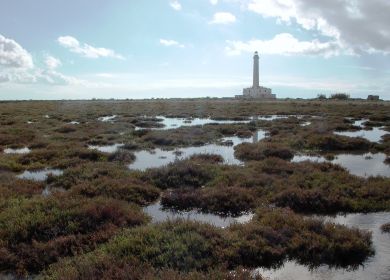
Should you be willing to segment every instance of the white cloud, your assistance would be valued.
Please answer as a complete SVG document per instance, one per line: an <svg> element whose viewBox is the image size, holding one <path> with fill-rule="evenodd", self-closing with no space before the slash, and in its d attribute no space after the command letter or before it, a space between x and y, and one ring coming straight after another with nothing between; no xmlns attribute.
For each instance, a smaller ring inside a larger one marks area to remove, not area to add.
<svg viewBox="0 0 390 280"><path fill-rule="evenodd" d="M390 54L390 32L387 30L390 25L390 1L386 0L330 0L324 1L302 0L250 0L247 5L247 9L266 17L276 18L278 22L289 24L296 23L306 30L311 30L328 37L335 39L348 46L356 53L379 53Z"/></svg>
<svg viewBox="0 0 390 280"><path fill-rule="evenodd" d="M174 40L162 39L159 40L159 41L161 45L168 47L175 46L173 47L177 47L184 48L185 46Z"/></svg>
<svg viewBox="0 0 390 280"><path fill-rule="evenodd" d="M61 65L61 61L55 57L47 55L44 61L47 69L41 69L35 66L34 66L31 54L15 41L4 37L0 35L0 83L17 84L39 84L66 85L78 85L85 84L86 82L77 78L65 75L54 70Z"/></svg>
<svg viewBox="0 0 390 280"><path fill-rule="evenodd" d="M210 0L210 3L213 5L217 5L218 4L218 0Z"/></svg>
<svg viewBox="0 0 390 280"><path fill-rule="evenodd" d="M0 34L0 67L7 68L24 68L26 69L31 68L35 65L33 63L32 56L28 52L15 41L11 39L6 38Z"/></svg>
<svg viewBox="0 0 390 280"><path fill-rule="evenodd" d="M175 0L171 0L173 1L170 1L170 5L174 10L178 11L182 9L182 6L179 1Z"/></svg>
<svg viewBox="0 0 390 280"><path fill-rule="evenodd" d="M214 14L213 18L210 22L210 24L230 24L236 22L236 16L228 12L218 12Z"/></svg>
<svg viewBox="0 0 390 280"><path fill-rule="evenodd" d="M47 55L45 59L45 63L48 69L54 70L55 69L62 65L62 62L58 59L52 56L48 55Z"/></svg>
<svg viewBox="0 0 390 280"><path fill-rule="evenodd" d="M258 51L262 54L292 55L321 55L325 57L331 57L340 54L341 47L337 41L325 42L320 42L319 40L305 41L300 41L292 35L288 33L277 34L272 40L251 40L246 42L238 41L227 41L228 46L226 48L227 55L238 55L244 52L254 53L254 51Z"/></svg>
<svg viewBox="0 0 390 280"><path fill-rule="evenodd" d="M100 48L94 47L85 43L81 44L77 39L71 36L62 36L57 39L57 40L60 45L68 49L72 52L76 53L88 58L97 58L104 57L120 59L124 59L123 55L118 54L113 50L105 48Z"/></svg>

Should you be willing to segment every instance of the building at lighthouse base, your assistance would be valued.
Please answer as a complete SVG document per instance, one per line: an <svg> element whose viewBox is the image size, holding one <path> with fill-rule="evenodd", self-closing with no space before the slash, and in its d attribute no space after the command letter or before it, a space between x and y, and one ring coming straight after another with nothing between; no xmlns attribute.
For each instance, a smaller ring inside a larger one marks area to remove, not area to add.
<svg viewBox="0 0 390 280"><path fill-rule="evenodd" d="M258 86L260 87L256 87L244 88L243 91L243 95L235 96L239 98L250 99L276 99L276 95L274 94L272 94L272 89L264 87Z"/></svg>

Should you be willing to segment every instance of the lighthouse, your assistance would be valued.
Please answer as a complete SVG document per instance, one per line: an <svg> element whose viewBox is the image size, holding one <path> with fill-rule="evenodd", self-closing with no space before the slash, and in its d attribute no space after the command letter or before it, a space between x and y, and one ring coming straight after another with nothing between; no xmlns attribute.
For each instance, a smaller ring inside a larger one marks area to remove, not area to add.
<svg viewBox="0 0 390 280"><path fill-rule="evenodd" d="M276 99L276 95L272 93L272 89L261 86L260 87L259 78L259 55L257 51L254 53L253 60L253 83L252 87L243 89L243 95L237 95L236 98L253 99Z"/></svg>
<svg viewBox="0 0 390 280"><path fill-rule="evenodd" d="M257 51L256 51L253 58L254 59L253 72L253 88L258 88L259 86L259 56Z"/></svg>

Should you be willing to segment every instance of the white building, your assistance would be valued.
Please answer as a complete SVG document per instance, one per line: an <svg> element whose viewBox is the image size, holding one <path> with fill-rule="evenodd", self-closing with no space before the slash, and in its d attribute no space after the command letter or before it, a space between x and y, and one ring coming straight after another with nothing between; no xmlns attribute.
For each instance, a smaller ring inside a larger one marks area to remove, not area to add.
<svg viewBox="0 0 390 280"><path fill-rule="evenodd" d="M253 99L276 99L276 95L272 93L272 89L260 86L259 83L259 56L257 50L254 55L253 76L253 85L252 87L243 89L243 95L237 95L236 98Z"/></svg>

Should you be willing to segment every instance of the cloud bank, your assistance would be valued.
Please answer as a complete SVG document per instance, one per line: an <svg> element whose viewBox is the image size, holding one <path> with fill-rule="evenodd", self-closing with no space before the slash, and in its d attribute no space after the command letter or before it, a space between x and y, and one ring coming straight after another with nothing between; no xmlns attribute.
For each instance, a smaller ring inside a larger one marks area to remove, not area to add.
<svg viewBox="0 0 390 280"><path fill-rule="evenodd" d="M28 69L34 67L32 56L22 47L15 41L11 39L6 38L0 34L0 67L5 68L21 68Z"/></svg>
<svg viewBox="0 0 390 280"><path fill-rule="evenodd" d="M213 15L213 19L208 23L213 24L230 24L236 22L236 16L228 12L218 12Z"/></svg>
<svg viewBox="0 0 390 280"><path fill-rule="evenodd" d="M71 52L79 54L87 58L98 58L103 57L119 59L124 59L123 55L118 54L113 50L105 48L100 48L102 47L97 48L85 43L81 44L77 39L71 36L62 36L57 39L58 43L62 46L70 50Z"/></svg>
<svg viewBox="0 0 390 280"><path fill-rule="evenodd" d="M356 54L367 53L375 53L390 54L390 33L389 29L390 23L390 1L386 0L328 0L324 1L318 0L250 0L247 4L247 9L268 18L276 18L279 23L291 24L295 23L306 30L314 31L333 40L339 41L339 44L349 48Z"/></svg>
<svg viewBox="0 0 390 280"><path fill-rule="evenodd" d="M318 40L306 41L300 41L292 35L288 33L277 34L272 40L251 40L246 42L238 41L227 41L227 46L225 50L228 55L239 55L243 52L252 53L259 50L261 54L282 55L320 55L326 58L339 55L341 51L340 45L337 41L323 42Z"/></svg>

